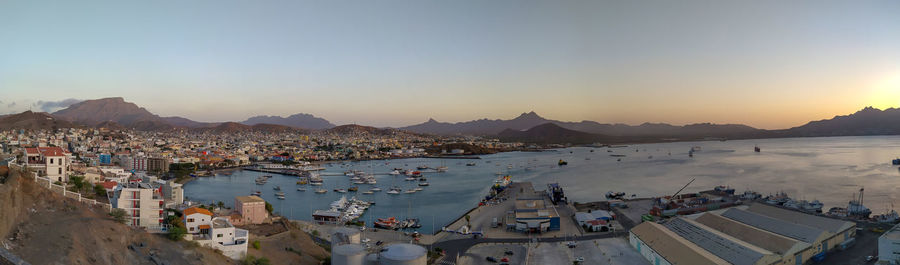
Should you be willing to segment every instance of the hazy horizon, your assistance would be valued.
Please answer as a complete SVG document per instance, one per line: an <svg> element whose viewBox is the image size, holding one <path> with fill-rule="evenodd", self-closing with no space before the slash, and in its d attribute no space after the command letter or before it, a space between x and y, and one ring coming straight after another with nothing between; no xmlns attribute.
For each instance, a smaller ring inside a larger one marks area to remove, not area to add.
<svg viewBox="0 0 900 265"><path fill-rule="evenodd" d="M900 1L761 1L745 2L689 1L550 1L361 1L337 2L274 1L262 3L215 1L132 3L105 0L81 2L57 1L5 1L0 8L0 114L59 109L77 99L122 97L160 116L178 116L205 122L240 121L259 115L286 116L297 113L308 113L335 123L398 127L417 124L432 118L446 123L482 119L509 119L531 110L551 120L636 124L647 122L681 125L695 123L743 124L764 129L783 129L851 113L870 105L882 109L900 106L900 15Z"/></svg>

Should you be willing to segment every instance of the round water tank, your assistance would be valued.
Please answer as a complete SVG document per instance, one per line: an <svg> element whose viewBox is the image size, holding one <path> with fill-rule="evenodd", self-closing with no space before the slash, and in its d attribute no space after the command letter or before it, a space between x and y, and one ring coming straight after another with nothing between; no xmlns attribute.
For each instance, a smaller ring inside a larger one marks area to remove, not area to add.
<svg viewBox="0 0 900 265"><path fill-rule="evenodd" d="M333 246L332 249L332 264L337 265L363 265L364 258L367 252L363 246L358 244L341 244L343 245Z"/></svg>
<svg viewBox="0 0 900 265"><path fill-rule="evenodd" d="M426 255L428 250L420 246L412 244L392 244L394 245L387 246L384 251L380 253L380 265L426 265L427 259Z"/></svg>
<svg viewBox="0 0 900 265"><path fill-rule="evenodd" d="M360 231L357 229L348 228L344 227L345 228L339 228L334 230L331 235L331 239L332 245L347 244L359 244L361 239L360 237L361 235Z"/></svg>

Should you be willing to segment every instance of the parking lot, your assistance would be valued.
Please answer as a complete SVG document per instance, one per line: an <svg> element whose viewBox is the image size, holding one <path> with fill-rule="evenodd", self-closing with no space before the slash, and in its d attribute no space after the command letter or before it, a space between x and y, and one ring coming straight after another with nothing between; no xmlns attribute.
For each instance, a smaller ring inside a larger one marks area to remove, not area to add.
<svg viewBox="0 0 900 265"><path fill-rule="evenodd" d="M579 264L604 265L610 264L621 265L629 265L633 264L640 265L649 265L650 263L628 244L627 240L620 238L603 239L584 241L579 241L576 247L570 249L565 242L555 243L539 243L530 248L528 254L529 260L529 264L571 264L576 260L584 260Z"/></svg>
<svg viewBox="0 0 900 265"><path fill-rule="evenodd" d="M461 265L478 265L499 264L503 262L502 259L507 257L508 261L505 262L511 265L521 264L525 264L525 259L527 251L523 245L517 244L479 244L469 249L467 253L459 259L457 263ZM487 257L495 258L496 262L487 261ZM511 251L513 255L507 255L507 251ZM531 263L535 265L540 263Z"/></svg>

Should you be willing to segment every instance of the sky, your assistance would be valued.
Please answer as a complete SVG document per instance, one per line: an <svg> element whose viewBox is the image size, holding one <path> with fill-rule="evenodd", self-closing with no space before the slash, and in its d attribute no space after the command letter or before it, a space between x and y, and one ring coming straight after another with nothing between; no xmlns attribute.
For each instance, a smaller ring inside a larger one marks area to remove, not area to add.
<svg viewBox="0 0 900 265"><path fill-rule="evenodd" d="M900 107L900 1L549 1L509 0L307 1L0 1L0 113L56 110L79 100L119 96L162 116L181 116L200 121L240 121L252 116L309 113L339 124L354 123L378 126L404 126L431 119L452 122L484 118L509 119L529 110L556 120L639 124L644 122L691 123L740 123L767 129L787 128L854 112L866 106Z"/></svg>

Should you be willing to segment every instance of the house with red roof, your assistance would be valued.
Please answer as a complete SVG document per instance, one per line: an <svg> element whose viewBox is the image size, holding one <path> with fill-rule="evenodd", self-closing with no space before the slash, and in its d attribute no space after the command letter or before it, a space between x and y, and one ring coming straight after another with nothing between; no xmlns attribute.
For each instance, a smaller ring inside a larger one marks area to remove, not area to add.
<svg viewBox="0 0 900 265"><path fill-rule="evenodd" d="M66 151L59 147L36 147L25 149L26 166L30 169L36 171L38 175L46 177L54 181L67 182L68 180L69 155Z"/></svg>

